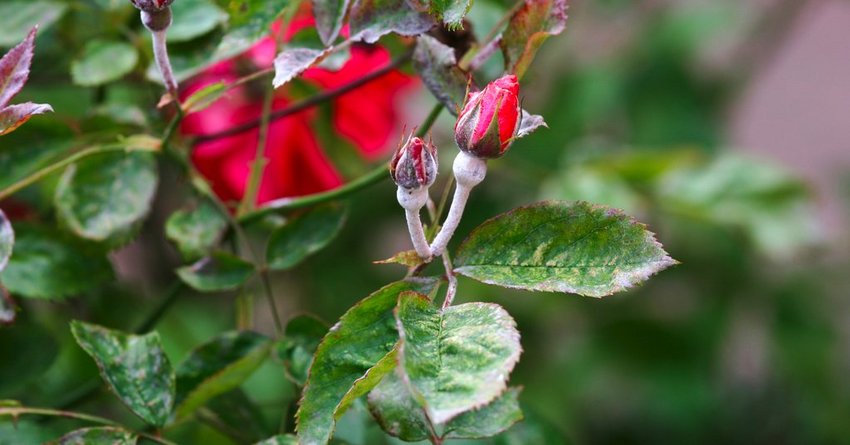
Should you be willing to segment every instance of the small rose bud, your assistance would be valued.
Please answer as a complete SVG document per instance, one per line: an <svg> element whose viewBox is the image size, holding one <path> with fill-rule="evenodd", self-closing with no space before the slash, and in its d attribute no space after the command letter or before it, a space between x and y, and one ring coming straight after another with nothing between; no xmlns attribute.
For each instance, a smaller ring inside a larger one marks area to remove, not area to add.
<svg viewBox="0 0 850 445"><path fill-rule="evenodd" d="M399 147L389 164L390 174L397 185L405 189L411 190L421 188L428 188L434 183L437 173L437 150L433 144L415 136L410 136L406 142Z"/></svg>
<svg viewBox="0 0 850 445"><path fill-rule="evenodd" d="M517 77L511 74L502 77L488 84L482 91L470 93L460 113L455 126L455 138L460 150L479 158L496 158L501 156L506 152L516 136L521 119L521 112L518 95L519 89Z"/></svg>
<svg viewBox="0 0 850 445"><path fill-rule="evenodd" d="M136 8L146 12L156 12L164 10L172 4L174 0L130 0L131 2Z"/></svg>

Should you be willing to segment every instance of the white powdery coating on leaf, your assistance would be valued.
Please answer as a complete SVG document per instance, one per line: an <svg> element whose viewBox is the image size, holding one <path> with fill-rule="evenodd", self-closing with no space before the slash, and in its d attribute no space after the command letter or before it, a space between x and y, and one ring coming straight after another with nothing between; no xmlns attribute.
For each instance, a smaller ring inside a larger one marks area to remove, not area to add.
<svg viewBox="0 0 850 445"><path fill-rule="evenodd" d="M278 88L291 80L318 62L328 54L329 50L320 50L308 48L288 48L279 53L274 60L275 76L273 80L273 84L274 88Z"/></svg>
<svg viewBox="0 0 850 445"><path fill-rule="evenodd" d="M515 138L522 138L532 133L540 127L548 127L543 117L539 115L534 115L523 109L521 116L521 121L519 129Z"/></svg>

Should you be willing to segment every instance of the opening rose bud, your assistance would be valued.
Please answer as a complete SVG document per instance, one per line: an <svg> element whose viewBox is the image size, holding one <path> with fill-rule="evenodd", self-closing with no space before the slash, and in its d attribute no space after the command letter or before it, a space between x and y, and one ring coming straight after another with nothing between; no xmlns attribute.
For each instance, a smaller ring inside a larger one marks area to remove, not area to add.
<svg viewBox="0 0 850 445"><path fill-rule="evenodd" d="M502 156L508 149L515 138L518 130L521 118L521 112L518 95L519 91L519 84L516 76L511 74L502 77L488 84L482 91L469 94L456 122L455 131L455 138L460 150L479 158L496 158Z"/></svg>
<svg viewBox="0 0 850 445"><path fill-rule="evenodd" d="M435 147L431 142L427 142L418 137L412 136L403 144L399 147L389 164L390 174L397 185L409 190L416 189L422 187L427 188L431 186L436 179L437 171L437 152Z"/></svg>

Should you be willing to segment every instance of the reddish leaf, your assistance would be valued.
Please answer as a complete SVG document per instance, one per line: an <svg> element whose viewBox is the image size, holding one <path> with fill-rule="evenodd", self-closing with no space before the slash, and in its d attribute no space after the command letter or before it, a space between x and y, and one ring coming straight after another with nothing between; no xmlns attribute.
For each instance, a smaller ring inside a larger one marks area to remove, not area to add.
<svg viewBox="0 0 850 445"><path fill-rule="evenodd" d="M34 41L37 28L35 26L29 33L27 37L21 43L14 47L0 59L0 108L6 106L17 93L22 89L28 78L30 65L32 61L34 46Z"/></svg>
<svg viewBox="0 0 850 445"><path fill-rule="evenodd" d="M526 0L525 5L513 15L500 43L505 59L506 69L521 78L532 61L538 49L549 36L559 34L564 30L567 18L566 9L566 0Z"/></svg>
<svg viewBox="0 0 850 445"><path fill-rule="evenodd" d="M53 111L52 106L45 104L37 104L29 102L9 106L0 110L0 136L10 133L28 120L32 115L45 113Z"/></svg>

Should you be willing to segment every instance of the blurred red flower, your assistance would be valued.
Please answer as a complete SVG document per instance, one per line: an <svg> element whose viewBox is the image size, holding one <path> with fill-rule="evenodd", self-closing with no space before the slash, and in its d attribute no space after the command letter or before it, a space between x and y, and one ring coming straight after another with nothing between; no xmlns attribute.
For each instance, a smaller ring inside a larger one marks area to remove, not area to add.
<svg viewBox="0 0 850 445"><path fill-rule="evenodd" d="M268 161L257 199L258 204L277 198L309 194L340 186L342 179L324 153L311 126L315 112L306 110L270 123L265 155ZM332 99L333 129L353 144L365 159L372 160L385 154L397 125L399 113L397 106L399 97L418 86L416 78L394 70L354 90ZM259 130L255 128L235 135L197 144L192 153L192 161L200 173L206 177L219 197L225 201L237 201L245 194L247 180L258 142ZM180 127L186 135L200 135L216 132L258 118L262 112L262 94L240 85L209 108L187 116ZM337 71L321 68L311 68L302 75L303 79L323 89L333 89L362 77L390 63L390 53L380 46L352 45L350 59ZM269 36L243 55L214 65L188 82L181 94L182 100L211 83L222 81L236 81L244 71L243 66L248 63L254 70L271 67L275 56L275 42ZM306 15L294 20L287 29L285 39L290 39L296 32L315 25L312 16ZM291 102L285 87L277 90L273 104L273 110L286 108Z"/></svg>

